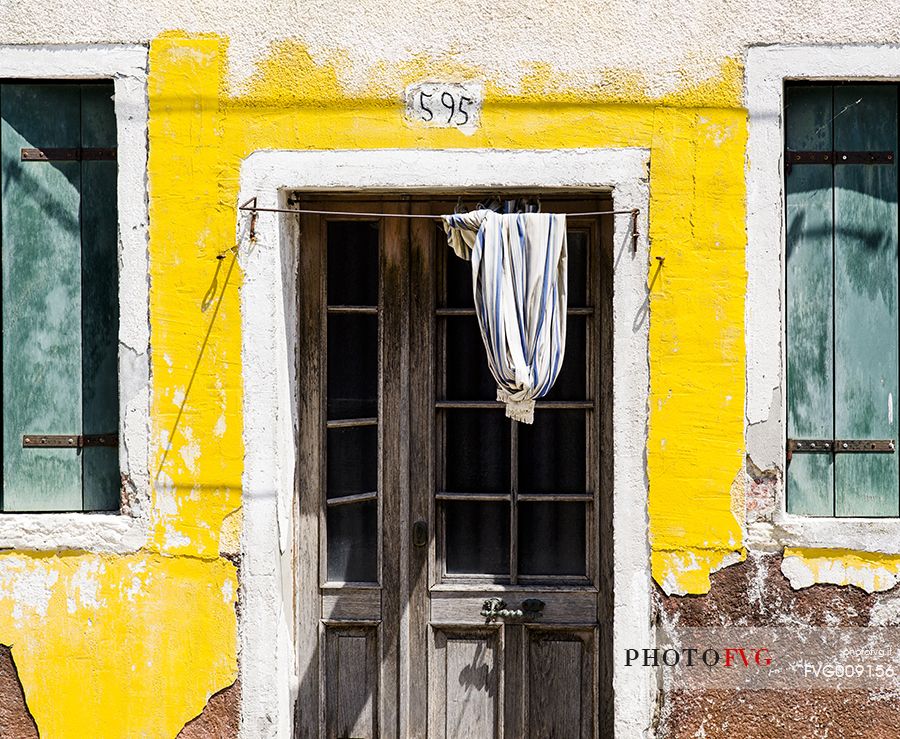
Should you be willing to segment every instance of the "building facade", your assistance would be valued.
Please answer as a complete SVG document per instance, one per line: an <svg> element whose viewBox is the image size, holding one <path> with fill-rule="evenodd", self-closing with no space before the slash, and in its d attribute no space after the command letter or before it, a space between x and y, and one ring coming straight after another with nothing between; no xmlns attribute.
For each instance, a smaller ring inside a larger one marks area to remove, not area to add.
<svg viewBox="0 0 900 739"><path fill-rule="evenodd" d="M268 737L311 736L896 737L892 631L900 619L900 487L897 456L898 330L897 142L900 45L892 3L578 3L267 3L260 7L201 0L189 3L1 5L0 22L4 468L0 544L0 735L14 737ZM569 217L569 329L565 373L529 428L505 421L491 394L467 283L433 218L480 202L520 199ZM860 664L863 679L835 684L806 670L826 662ZM698 681L685 662L690 648L725 661ZM797 644L824 643L816 660Z"/></svg>

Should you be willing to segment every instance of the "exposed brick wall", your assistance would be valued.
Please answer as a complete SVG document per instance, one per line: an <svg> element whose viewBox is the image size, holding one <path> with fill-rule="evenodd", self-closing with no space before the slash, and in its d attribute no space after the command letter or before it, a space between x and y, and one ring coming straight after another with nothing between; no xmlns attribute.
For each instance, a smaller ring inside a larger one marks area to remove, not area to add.
<svg viewBox="0 0 900 739"><path fill-rule="evenodd" d="M39 735L36 724L27 706L22 687L10 648L4 645L0 645L0 739L38 739Z"/></svg>
<svg viewBox="0 0 900 739"><path fill-rule="evenodd" d="M211 697L201 713L187 724L177 735L177 739L238 739L240 716L240 682L237 681L230 686L218 692Z"/></svg>
<svg viewBox="0 0 900 739"><path fill-rule="evenodd" d="M900 735L900 695L846 690L680 690L676 688L662 693L657 738L666 739L894 739ZM752 554L747 561L713 574L711 591L703 596L667 597L658 589L655 596L656 615L661 626L676 624L682 627L738 626L743 627L809 627L832 626L865 627L873 624L873 612L891 601L900 601L900 592L869 594L856 588L821 585L794 591L780 571L781 556L776 554Z"/></svg>
<svg viewBox="0 0 900 739"><path fill-rule="evenodd" d="M677 620L682 626L705 627L724 625L749 626L777 626L797 624L812 626L840 625L845 626L868 626L871 609L878 600L896 596L885 594L869 594L857 588L832 585L819 585L794 591L780 570L782 559L780 555L751 554L745 562L727 567L711 576L712 585L709 594L667 597L657 589L656 602L659 615L664 620Z"/></svg>
<svg viewBox="0 0 900 739"><path fill-rule="evenodd" d="M674 692L666 696L668 710L657 734L660 739L805 739L896 739L900 734L900 702L897 698L885 699L863 692L839 691L799 691L793 692L760 690L756 691L716 691L685 693Z"/></svg>

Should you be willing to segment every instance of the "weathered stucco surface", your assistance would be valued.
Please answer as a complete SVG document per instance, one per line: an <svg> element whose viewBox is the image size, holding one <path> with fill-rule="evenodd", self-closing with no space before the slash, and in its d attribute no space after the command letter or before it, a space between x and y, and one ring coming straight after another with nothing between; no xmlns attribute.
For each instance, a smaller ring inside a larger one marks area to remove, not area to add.
<svg viewBox="0 0 900 739"><path fill-rule="evenodd" d="M452 55L418 56L381 63L378 78L360 92L346 86L354 64L337 54L324 64L301 41L287 40L268 47L236 96L229 93L229 41L222 37L167 33L151 42L149 78L150 295L153 393L151 438L153 491L150 533L142 551L128 557L77 552L54 555L7 554L0 561L0 641L11 644L26 698L42 736L89 737L102 725L104 736L173 736L236 676L236 569L219 551L235 550L241 465L239 275L232 258L214 258L233 244L239 163L254 150L267 148L482 147L512 148L641 147L651 149L652 204L651 236L655 253L666 256L665 268L653 278L652 368L654 373L650 463L655 574L678 590L700 589L712 562L740 549L740 529L731 512L730 484L740 460L742 373L742 154L745 123L739 104L741 65L723 58L709 79L681 80L664 99L653 100L642 78L617 76L614 86L587 85L553 62L528 64L514 89L502 70L486 70ZM481 128L475 134L408 128L397 100L385 95L386 80L402 86L425 77L479 77L488 90ZM708 511L703 527L686 511L685 496ZM717 447L715 455L697 455L697 433ZM102 34L107 40L121 37L121 28ZM29 37L18 15L13 26ZM712 278L696 283L697 270ZM694 556L699 567L681 563Z"/></svg>
<svg viewBox="0 0 900 739"><path fill-rule="evenodd" d="M740 105L741 64L722 58L709 77L683 78L658 100L641 77L616 75L615 86L589 85L551 62L529 64L513 89L502 70L481 68L452 55L418 56L380 63L370 85L359 91L347 86L353 64L339 54L324 63L301 40L286 40L270 45L233 95L230 41L225 37L168 32L151 41L149 63L149 129L150 301L152 364L151 477L154 481L148 538L139 552L125 556L77 552L42 555L11 553L0 557L0 643L10 643L27 702L44 737L103 736L173 736L237 677L237 569L223 554L237 555L242 449L239 289L241 276L233 257L215 259L234 244L240 162L255 150L278 148L470 147L517 148L639 147L651 150L651 238L654 255L665 256L665 266L651 274L651 411L649 463L654 576L675 593L704 590L711 570L742 555L740 526L732 512L731 484L742 460L743 164L745 121ZM487 91L481 128L470 136L455 130L410 128L397 98L385 93L385 83L402 87L425 77L482 79Z"/></svg>
<svg viewBox="0 0 900 739"><path fill-rule="evenodd" d="M233 246L241 161L258 149L641 147L650 150L650 257L648 277L650 326L650 418L647 456L652 574L668 594L701 594L747 556L743 532L746 502L765 509L768 499L759 485L745 493L744 405L745 185L746 115L742 104L743 60L747 44L818 40L826 14L828 41L900 41L892 5L862 3L788 5L761 1L714 6L702 2L587 5L566 0L548 12L546 2L439 3L428 8L371 0L303 5L280 0L253 7L208 0L74 6L55 0L30 13L14 2L0 5L0 43L150 42L149 119L150 309L152 361L151 474L154 484L148 537L136 554L8 552L0 555L0 643L9 644L28 706L42 737L174 736L212 700L233 718L237 691L221 693L237 679L237 566L227 557L239 554L242 461L240 271L232 254L215 258ZM399 95L406 85L424 79L481 80L487 93L480 128L473 133L407 126ZM827 581L879 590L894 585L898 564L849 552L791 550L781 568L796 588ZM779 570L768 583L788 583Z"/></svg>
<svg viewBox="0 0 900 739"><path fill-rule="evenodd" d="M186 724L175 739L238 739L240 728L240 683L237 681L212 696L200 714Z"/></svg>
<svg viewBox="0 0 900 739"><path fill-rule="evenodd" d="M887 699L876 693L852 690L827 690L790 692L771 690L752 691L716 691L685 693L675 692L668 695L668 709L656 735L660 739L687 739L723 737L730 739L784 739L790 737L803 737L807 739L893 739L897 736L896 717L900 701Z"/></svg>
<svg viewBox="0 0 900 739"><path fill-rule="evenodd" d="M888 555L840 550L792 549L786 548L780 569L795 589L806 588L818 583L825 583L843 586L853 585L867 592L887 591L895 587L900 576L900 558Z"/></svg>
<svg viewBox="0 0 900 739"><path fill-rule="evenodd" d="M0 736L18 739L38 739L37 727L25 701L24 692L9 647L0 644Z"/></svg>

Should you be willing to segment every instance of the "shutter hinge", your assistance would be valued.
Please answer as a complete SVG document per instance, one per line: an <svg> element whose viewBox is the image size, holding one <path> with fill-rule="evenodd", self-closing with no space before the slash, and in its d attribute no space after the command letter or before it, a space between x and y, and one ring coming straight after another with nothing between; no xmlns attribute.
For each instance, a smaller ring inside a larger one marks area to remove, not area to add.
<svg viewBox="0 0 900 739"><path fill-rule="evenodd" d="M117 160L117 149L113 147L71 147L69 148L21 148L21 161L39 162L37 161L90 161Z"/></svg>
<svg viewBox="0 0 900 739"><path fill-rule="evenodd" d="M31 434L23 436L22 444L23 448L68 448L113 447L118 446L118 434L72 435Z"/></svg>
<svg viewBox="0 0 900 739"><path fill-rule="evenodd" d="M894 151L831 151L827 150L817 151L801 151L785 150L784 165L789 175L793 165L818 164L893 164L895 160Z"/></svg>
<svg viewBox="0 0 900 739"><path fill-rule="evenodd" d="M793 453L821 453L825 452L838 453L893 453L895 449L895 441L891 439L886 440L858 439L854 440L848 439L787 439L787 461L790 461Z"/></svg>

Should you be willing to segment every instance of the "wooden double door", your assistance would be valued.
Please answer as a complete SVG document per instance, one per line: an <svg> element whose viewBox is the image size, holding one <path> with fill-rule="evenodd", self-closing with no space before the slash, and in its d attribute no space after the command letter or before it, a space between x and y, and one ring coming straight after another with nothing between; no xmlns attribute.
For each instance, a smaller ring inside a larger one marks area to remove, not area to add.
<svg viewBox="0 0 900 739"><path fill-rule="evenodd" d="M612 249L608 216L572 217L568 220L568 315L565 363L552 394L538 403L533 426L507 420L488 369L473 304L471 265L452 254L435 214L452 212L458 203L438 197L293 198L292 208L342 212L334 215L307 213L298 216L298 500L296 622L300 681L295 724L298 737L368 738L373 737L531 737L568 739L607 736L611 724L609 650L611 617L609 452L610 344ZM604 196L567 199L543 193L542 210L575 213L610 209ZM474 204L484 195L468 192L463 199Z"/></svg>

